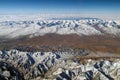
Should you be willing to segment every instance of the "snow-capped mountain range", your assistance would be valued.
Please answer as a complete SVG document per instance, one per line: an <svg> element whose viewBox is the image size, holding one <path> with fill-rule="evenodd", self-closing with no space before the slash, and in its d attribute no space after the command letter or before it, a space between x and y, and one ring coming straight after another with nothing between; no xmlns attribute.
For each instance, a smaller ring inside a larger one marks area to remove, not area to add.
<svg viewBox="0 0 120 80"><path fill-rule="evenodd" d="M8 51L3 50L1 51L0 52L0 79L3 80L98 80L119 80L120 78L120 59L116 59L106 60L102 59L100 60L84 59L80 60L75 57L77 56L81 56L79 55L84 53L84 52L76 55L75 53L63 52L24 52L16 50L12 50Z"/></svg>
<svg viewBox="0 0 120 80"><path fill-rule="evenodd" d="M67 18L69 19L61 18L62 19L55 18L51 18L53 19L43 20L33 20L13 21L15 20L11 21L1 21L0 24L0 37L5 38L17 38L22 36L26 36L29 35L31 37L44 35L48 33L52 33L64 35L69 34L88 35L102 35L108 33L106 34L111 34L116 35L120 33L120 22L118 21L111 21L103 20L95 18L76 18L78 19L72 18L73 19Z"/></svg>

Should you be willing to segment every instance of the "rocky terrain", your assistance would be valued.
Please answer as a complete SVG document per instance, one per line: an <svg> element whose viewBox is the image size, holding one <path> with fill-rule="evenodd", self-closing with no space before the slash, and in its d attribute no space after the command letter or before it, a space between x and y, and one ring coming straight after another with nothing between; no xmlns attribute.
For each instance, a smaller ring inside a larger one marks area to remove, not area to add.
<svg viewBox="0 0 120 80"><path fill-rule="evenodd" d="M119 80L120 78L120 60L118 55L114 56L109 54L104 56L100 56L101 53L99 51L96 55L96 57L91 55L95 54L94 55L96 54L92 52L87 50L81 50L77 53L69 52L58 52L54 51L50 52L27 52L19 51L14 49L8 51L4 50L0 51L0 80Z"/></svg>
<svg viewBox="0 0 120 80"><path fill-rule="evenodd" d="M27 16L18 16L14 17L10 16L2 16L0 20L0 80L120 80L120 34L119 36L120 30L120 21L110 20L103 20L95 18L50 18L45 19L42 17L33 16L30 18Z"/></svg>

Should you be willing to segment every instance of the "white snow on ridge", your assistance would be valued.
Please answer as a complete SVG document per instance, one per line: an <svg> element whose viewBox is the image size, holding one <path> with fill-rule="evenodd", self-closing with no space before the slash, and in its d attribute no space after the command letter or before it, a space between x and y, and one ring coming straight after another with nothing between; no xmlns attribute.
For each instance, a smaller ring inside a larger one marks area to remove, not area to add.
<svg viewBox="0 0 120 80"><path fill-rule="evenodd" d="M0 65L1 73L0 73L5 79L9 79L13 80L14 79L18 79L17 77L19 76L18 72L23 73L25 80L58 80L56 79L65 80L92 80L96 79L103 80L119 80L120 78L120 69L119 71L120 65L120 59L115 58L113 59L103 59L97 60L87 59L83 59L83 61L78 59L75 59L76 56L81 56L79 55L84 53L76 54L74 53L72 54L68 52L25 52L13 49L8 51L4 50L0 51L0 61L1 59ZM6 74L5 76L5 71L9 72L9 76ZM13 76L12 71L14 71L14 74L18 74ZM7 67L10 66L11 66L12 64L12 68ZM43 75L46 75L47 73L47 78L46 76L44 77ZM18 71L14 70L16 69L20 71ZM103 54L105 53L100 53ZM84 64L83 62L84 60ZM21 78L23 77L19 77ZM23 79L19 79L21 80ZM8 63L10 64L7 64Z"/></svg>
<svg viewBox="0 0 120 80"><path fill-rule="evenodd" d="M21 36L31 35L32 37L42 35L44 35L48 33L65 34L70 34L87 35L97 35L107 33L114 34L114 35L120 33L120 22L118 21L107 21L98 19L90 18L86 19L68 20L32 20L16 21L6 21L0 22L0 37L11 38L15 38ZM104 30L104 33L103 32Z"/></svg>

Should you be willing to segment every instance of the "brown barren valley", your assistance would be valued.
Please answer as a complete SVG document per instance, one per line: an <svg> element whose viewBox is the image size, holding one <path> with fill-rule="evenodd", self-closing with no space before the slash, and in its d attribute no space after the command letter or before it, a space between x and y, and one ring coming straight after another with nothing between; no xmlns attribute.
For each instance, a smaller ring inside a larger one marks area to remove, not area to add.
<svg viewBox="0 0 120 80"><path fill-rule="evenodd" d="M67 35L51 34L47 34L43 36L40 36L32 38L26 38L25 36L25 38L10 40L1 42L0 45L0 49L10 49L22 46L26 46L30 49L34 49L34 50L38 51L42 50L38 47L44 46L48 46L53 49L56 49L57 46L62 47L68 47L74 50L75 49L87 49L93 51L107 52L114 53L120 53L120 37L116 37L111 35L99 35L85 36L81 36L74 34Z"/></svg>

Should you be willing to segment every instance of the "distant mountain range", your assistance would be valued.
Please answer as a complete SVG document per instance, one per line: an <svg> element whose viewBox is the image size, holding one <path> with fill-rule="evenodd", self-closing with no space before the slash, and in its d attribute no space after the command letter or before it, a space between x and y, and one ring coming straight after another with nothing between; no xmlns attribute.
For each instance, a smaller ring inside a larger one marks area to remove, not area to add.
<svg viewBox="0 0 120 80"><path fill-rule="evenodd" d="M49 33L53 33L62 35L71 34L76 34L81 36L82 35L102 35L106 34L119 35L120 31L120 22L118 21L108 21L95 18L58 18L60 19L56 18L52 18L54 19L42 20L29 20L17 21L11 20L13 21L1 21L0 24L0 37L3 38L16 38L24 36L28 36L29 35L31 37L44 35Z"/></svg>

